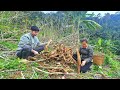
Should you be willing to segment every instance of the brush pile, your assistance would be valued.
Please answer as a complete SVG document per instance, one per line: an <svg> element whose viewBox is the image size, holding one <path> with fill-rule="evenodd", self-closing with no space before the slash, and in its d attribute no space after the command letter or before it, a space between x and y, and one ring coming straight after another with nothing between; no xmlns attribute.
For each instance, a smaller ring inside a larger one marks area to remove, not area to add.
<svg viewBox="0 0 120 90"><path fill-rule="evenodd" d="M54 49L51 51L50 52L46 51L40 53L40 54L33 57L28 58L28 60L33 61L33 60L38 62L40 66L37 68L43 68L47 70L47 72L54 73L60 73L58 74L67 73L74 72L75 69L72 69L76 67L76 63L74 59L72 57L73 53L71 48L70 47L66 47L66 46L62 44L58 44L53 46Z"/></svg>

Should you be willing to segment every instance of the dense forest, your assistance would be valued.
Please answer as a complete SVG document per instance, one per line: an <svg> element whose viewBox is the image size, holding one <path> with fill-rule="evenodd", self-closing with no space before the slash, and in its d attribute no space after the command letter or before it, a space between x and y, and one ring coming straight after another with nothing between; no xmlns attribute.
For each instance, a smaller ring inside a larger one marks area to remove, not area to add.
<svg viewBox="0 0 120 90"><path fill-rule="evenodd" d="M93 37L96 38L100 38L104 40L109 41L111 44L110 48L112 52L118 55L120 55L120 51L119 47L120 43L120 32L119 27L120 13L118 12L114 13L116 14L111 14L111 15L108 13L104 14L106 15L102 17L101 16L99 13L97 16L93 17L89 17L86 19L90 19L93 20L97 22L101 25L102 25L103 28L101 30L94 32L90 32L92 33L91 37L95 36Z"/></svg>
<svg viewBox="0 0 120 90"><path fill-rule="evenodd" d="M11 51L15 52L16 49L21 36L25 33L29 32L32 25L34 25L38 26L41 30L38 36L41 42L44 42L48 40L48 39L52 39L53 41L57 41L74 33L79 32L79 42L82 38L86 38L89 40L89 44L94 47L94 53L100 53L100 52L105 54L104 63L102 66L102 68L98 66L94 65L93 65L92 69L93 69L92 73L95 74L99 72L108 76L111 78L120 78L120 61L119 63L120 57L120 47L119 49L120 43L120 16L120 12L116 12L115 14L106 13L103 17L100 13L97 15L93 14L95 13L90 14L85 11L58 11L55 13L44 13L40 11L0 11L0 70L4 72L2 73L0 74L0 78L9 78L7 73L5 73L4 70L18 69L25 71L27 66L25 64L21 64L20 68L18 67L20 63L20 60L14 56L7 56L6 53L13 53L9 51ZM32 78L39 78L39 73L36 72L36 75ZM46 76L40 78L47 78L48 76L49 75L44 75ZM35 62L34 65L36 65ZM89 77L92 78L92 77L93 76ZM90 75L92 74L87 74Z"/></svg>

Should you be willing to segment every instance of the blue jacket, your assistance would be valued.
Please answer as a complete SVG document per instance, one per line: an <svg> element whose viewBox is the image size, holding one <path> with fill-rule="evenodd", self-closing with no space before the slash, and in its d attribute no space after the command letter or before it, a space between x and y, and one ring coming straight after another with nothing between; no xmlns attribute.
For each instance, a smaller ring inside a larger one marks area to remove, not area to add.
<svg viewBox="0 0 120 90"><path fill-rule="evenodd" d="M35 35L34 37L30 34L32 33L29 33L25 34L20 38L20 42L19 42L17 51L20 51L23 47L27 45L28 47L29 45L32 49L36 49L35 48L40 46L43 45L48 44L46 43L41 43L37 37Z"/></svg>

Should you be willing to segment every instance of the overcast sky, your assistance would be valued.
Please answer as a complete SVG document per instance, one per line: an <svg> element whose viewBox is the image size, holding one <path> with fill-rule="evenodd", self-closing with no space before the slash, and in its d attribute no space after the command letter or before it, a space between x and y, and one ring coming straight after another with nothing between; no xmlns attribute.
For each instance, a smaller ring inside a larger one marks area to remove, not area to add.
<svg viewBox="0 0 120 90"><path fill-rule="evenodd" d="M88 11L88 13L90 13L94 12L94 14L98 15L96 14L101 13L101 14L103 17L105 13L108 13L113 14L119 11ZM45 13L54 12L58 12L56 11L42 11Z"/></svg>
<svg viewBox="0 0 120 90"><path fill-rule="evenodd" d="M88 13L90 13L94 12L95 15L97 15L98 13L102 13L101 14L103 17L105 13L115 14L115 13L119 11L88 11Z"/></svg>

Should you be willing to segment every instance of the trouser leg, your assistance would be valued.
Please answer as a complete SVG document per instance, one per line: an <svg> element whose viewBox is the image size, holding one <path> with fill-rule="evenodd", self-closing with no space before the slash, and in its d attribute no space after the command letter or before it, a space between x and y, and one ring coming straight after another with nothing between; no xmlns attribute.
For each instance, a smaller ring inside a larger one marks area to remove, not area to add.
<svg viewBox="0 0 120 90"><path fill-rule="evenodd" d="M33 55L33 53L31 51L31 47L29 46L24 46L23 49L17 52L17 56L21 59L21 58L25 59L29 58L27 57Z"/></svg>
<svg viewBox="0 0 120 90"><path fill-rule="evenodd" d="M29 46L25 46L22 50L18 51L16 55L21 59L21 58L26 59L29 57L27 56L33 56L31 57L35 56L34 53L31 52L31 49L33 49ZM41 45L41 46L34 49L35 51L40 52L44 50L45 45Z"/></svg>
<svg viewBox="0 0 120 90"><path fill-rule="evenodd" d="M83 66L81 66L81 72L85 73L86 72L89 70L90 70L90 66L92 65L92 62L89 62L87 63Z"/></svg>
<svg viewBox="0 0 120 90"><path fill-rule="evenodd" d="M38 52L38 53L44 50L45 45L42 45L38 47L34 49L34 50ZM35 56L34 53L33 54L31 51L30 56L34 57Z"/></svg>
<svg viewBox="0 0 120 90"><path fill-rule="evenodd" d="M21 51L17 51L16 54L16 56L20 58L21 60L22 56Z"/></svg>
<svg viewBox="0 0 120 90"><path fill-rule="evenodd" d="M78 61L77 60L77 54L73 54L73 56L72 56L74 60Z"/></svg>
<svg viewBox="0 0 120 90"><path fill-rule="evenodd" d="M38 52L40 52L44 50L45 45L42 45L36 48L34 49Z"/></svg>

